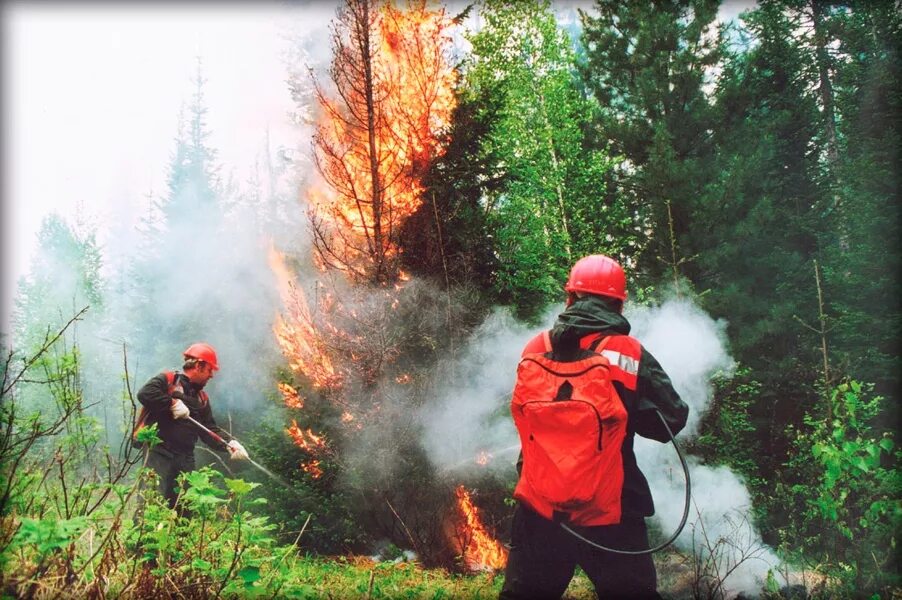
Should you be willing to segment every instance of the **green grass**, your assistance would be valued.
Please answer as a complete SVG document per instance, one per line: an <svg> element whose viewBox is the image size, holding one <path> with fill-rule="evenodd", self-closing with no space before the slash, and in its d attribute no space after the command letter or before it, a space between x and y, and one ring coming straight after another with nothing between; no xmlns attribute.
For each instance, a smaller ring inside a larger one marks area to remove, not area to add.
<svg viewBox="0 0 902 600"><path fill-rule="evenodd" d="M299 558L292 569L292 579L296 578L296 584L311 598L340 598L361 597L393 599L497 599L503 583L503 573L459 574L440 569L425 569L414 563L378 563L364 557L341 557L333 558L313 557ZM594 597L589 581L580 572L571 584L565 597L571 600L587 600Z"/></svg>

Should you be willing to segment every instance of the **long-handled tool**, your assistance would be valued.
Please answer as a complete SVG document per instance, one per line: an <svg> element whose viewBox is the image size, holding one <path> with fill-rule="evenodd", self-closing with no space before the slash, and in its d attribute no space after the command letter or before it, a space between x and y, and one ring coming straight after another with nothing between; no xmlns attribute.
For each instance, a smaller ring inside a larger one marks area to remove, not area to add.
<svg viewBox="0 0 902 600"><path fill-rule="evenodd" d="M227 445L227 442L219 435L190 416L186 416L185 419L189 421L217 441ZM248 457L246 460L251 464L275 481L287 488L291 487L283 480L255 461Z"/></svg>

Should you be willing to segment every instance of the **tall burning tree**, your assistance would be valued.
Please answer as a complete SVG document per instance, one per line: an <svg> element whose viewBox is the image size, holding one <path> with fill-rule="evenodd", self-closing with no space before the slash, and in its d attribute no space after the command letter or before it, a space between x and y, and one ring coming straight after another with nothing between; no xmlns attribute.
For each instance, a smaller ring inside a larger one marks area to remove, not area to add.
<svg viewBox="0 0 902 600"><path fill-rule="evenodd" d="M445 318L431 318L428 307L440 306L441 290L410 280L400 269L400 236L403 224L422 205L423 180L432 161L444 152L439 137L448 124L454 104L454 72L449 62L451 21L442 10L428 9L424 0L412 0L402 8L370 0L349 0L339 10L332 30L333 60L329 73L332 85L314 82L321 113L314 139L315 162L322 180L307 193L318 282L305 292L294 279L284 257L274 251L270 263L280 281L285 309L276 321L275 332L295 379L279 386L286 406L295 417L286 431L305 458L298 467L320 486L332 485L338 477L352 485L357 516L368 532L414 548L426 562L449 564L463 549L458 526L450 537L441 513L461 524L452 489L432 481L431 469L420 444L415 410L424 400L422 375L442 353Z"/></svg>
<svg viewBox="0 0 902 600"><path fill-rule="evenodd" d="M441 150L437 135L447 125L453 105L453 72L447 57L449 21L443 11L427 10L424 0L411 0L404 10L366 0L349 0L339 11L332 37L334 56L329 74L334 85L334 96L318 84L315 93L324 113L314 138L317 168L326 185L312 190L309 197L315 249L322 266L338 269L348 274L353 281L375 284L399 280L398 241L402 223L420 207L421 180L430 162Z"/></svg>

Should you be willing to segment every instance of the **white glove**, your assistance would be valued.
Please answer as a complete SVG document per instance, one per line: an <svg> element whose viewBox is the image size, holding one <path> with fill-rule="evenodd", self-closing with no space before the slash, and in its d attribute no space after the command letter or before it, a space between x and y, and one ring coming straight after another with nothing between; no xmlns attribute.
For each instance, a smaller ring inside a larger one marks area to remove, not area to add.
<svg viewBox="0 0 902 600"><path fill-rule="evenodd" d="M243 446L236 440L231 440L227 445L228 449L231 454L231 459L236 460L234 459L241 460L249 459L249 455Z"/></svg>
<svg viewBox="0 0 902 600"><path fill-rule="evenodd" d="M190 416L190 411L186 405L179 399L174 399L170 407L171 414L174 419L181 419Z"/></svg>

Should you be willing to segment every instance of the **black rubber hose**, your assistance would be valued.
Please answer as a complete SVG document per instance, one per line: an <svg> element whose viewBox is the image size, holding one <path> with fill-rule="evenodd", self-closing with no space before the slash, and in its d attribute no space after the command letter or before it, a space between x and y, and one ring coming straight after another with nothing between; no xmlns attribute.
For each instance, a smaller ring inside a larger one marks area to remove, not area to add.
<svg viewBox="0 0 902 600"><path fill-rule="evenodd" d="M685 527L689 514L691 494L691 486L689 470L685 459L676 441L672 432L660 411L656 412L669 435L678 456L684 472L686 486L684 510L681 522L674 533L664 542L654 547L642 550L625 550L606 547L588 539L571 528L568 524L561 522L560 526L576 538L595 548L612 553L626 555L639 555L650 554L662 550L674 542Z"/></svg>

